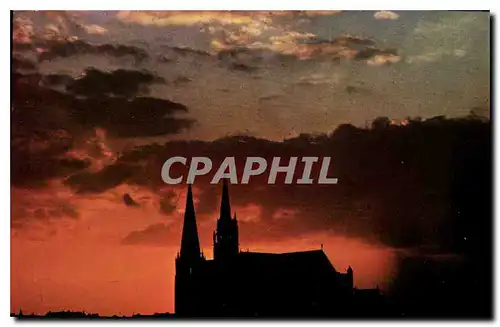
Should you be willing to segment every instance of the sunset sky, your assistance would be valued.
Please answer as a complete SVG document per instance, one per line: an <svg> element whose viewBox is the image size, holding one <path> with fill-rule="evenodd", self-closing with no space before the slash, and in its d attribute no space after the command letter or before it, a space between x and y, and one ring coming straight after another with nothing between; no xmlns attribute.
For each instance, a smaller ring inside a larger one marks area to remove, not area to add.
<svg viewBox="0 0 500 327"><path fill-rule="evenodd" d="M340 12L336 11L280 12L85 12L38 11L13 13L13 76L11 164L11 311L43 313L50 310L83 310L108 315L173 311L174 258L179 248L186 189L185 185L169 186L160 181L160 168L165 159L173 155L223 157L251 154L297 156L326 154L329 148L321 144L309 147L282 142L305 133L330 133L344 123L363 128L382 115L399 124L408 117L465 116L472 110L489 118L490 84L489 12ZM400 172L370 161L351 162L333 159L333 169L352 169L352 180L339 178L339 186L268 186L261 180L247 186L230 185L232 206L240 222L240 248L255 251L278 252L320 249L321 243L337 271L353 266L356 287L387 287L395 273L399 257L411 254L453 256L439 234L446 221L439 218L445 208L437 199L424 209L418 207L428 195L421 175L403 167ZM207 257L212 257L212 234L217 216L220 187L201 180L193 186L201 243ZM381 191L365 171L379 171L381 167L408 178L401 182L377 175L392 191ZM412 198L399 203L414 209L407 218L391 207L397 197L412 193ZM259 142L243 145L227 137L243 135ZM438 170L447 165L446 161L435 163ZM414 231L424 234L415 242ZM203 141L196 143L176 142L187 140Z"/></svg>

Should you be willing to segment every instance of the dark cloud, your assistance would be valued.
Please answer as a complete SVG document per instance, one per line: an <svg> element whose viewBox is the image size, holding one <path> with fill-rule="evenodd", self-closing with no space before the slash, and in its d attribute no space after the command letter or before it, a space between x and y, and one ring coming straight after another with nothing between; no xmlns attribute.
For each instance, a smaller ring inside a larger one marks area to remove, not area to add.
<svg viewBox="0 0 500 327"><path fill-rule="evenodd" d="M377 43L371 39L358 37L354 36L338 36L340 37L333 38L329 40L324 39L320 39L313 37L299 40L299 43L307 44L326 45L335 45L345 47L354 48L359 47L361 50L368 46L373 46Z"/></svg>
<svg viewBox="0 0 500 327"><path fill-rule="evenodd" d="M115 96L130 97L140 94L145 94L149 93L148 85L154 83L165 83L164 79L146 71L139 71L119 69L111 72L105 72L92 68L88 68L84 73L83 77L73 80L67 87L68 91L78 95L89 97Z"/></svg>
<svg viewBox="0 0 500 327"><path fill-rule="evenodd" d="M257 63L262 61L268 58L278 57L280 55L271 50L265 49L257 49L249 48L242 46L233 48L225 49L218 52L217 57L220 61L241 62L246 62Z"/></svg>
<svg viewBox="0 0 500 327"><path fill-rule="evenodd" d="M210 53L206 51L185 46L180 47L168 45L163 44L159 46L161 54L157 55L156 59L159 63L170 64L176 64L180 62L189 62L193 64L198 67L200 66L201 62L215 62L215 56Z"/></svg>
<svg viewBox="0 0 500 327"><path fill-rule="evenodd" d="M134 231L127 235L122 241L123 244L130 245L142 244L158 246L177 246L178 241L177 238L172 237L172 230L166 225L162 223L158 223L149 226L142 230L138 231Z"/></svg>
<svg viewBox="0 0 500 327"><path fill-rule="evenodd" d="M12 50L16 52L27 52L35 50L32 44L28 43L24 43L16 42L14 41L12 44Z"/></svg>
<svg viewBox="0 0 500 327"><path fill-rule="evenodd" d="M12 59L12 67L13 71L22 70L34 70L37 68L35 62L29 59L19 56L14 56Z"/></svg>
<svg viewBox="0 0 500 327"><path fill-rule="evenodd" d="M72 95L48 88L42 85L44 80L43 76L39 74L22 74L15 71L12 75L12 108L11 115L14 138L19 132L25 135L39 131L44 132L50 130L69 130L71 123L71 116L70 118L71 107L74 100Z"/></svg>
<svg viewBox="0 0 500 327"><path fill-rule="evenodd" d="M15 186L32 187L45 185L46 181L53 178L63 177L86 168L90 165L88 161L70 157L65 154L74 147L75 139L68 129L70 125L68 116L64 114L64 110L71 102L71 97L58 91L45 88L40 85L43 79L40 74L21 74L15 71L12 76L12 104L11 119L12 123L11 138L11 183Z"/></svg>
<svg viewBox="0 0 500 327"><path fill-rule="evenodd" d="M174 117L174 113L186 113L188 109L185 105L168 100L143 96L138 96L137 92L148 93L147 84L158 82L164 82L164 80L144 71L137 71L119 70L109 73L102 72L92 69L87 71L86 76L69 84L68 90L79 95L89 96L83 99L74 97L69 108L74 119L83 126L105 128L110 135L121 137L157 136L178 133L190 127L194 123L192 119Z"/></svg>
<svg viewBox="0 0 500 327"><path fill-rule="evenodd" d="M134 168L130 167L125 164L118 164L120 165L108 166L106 167L96 173L86 172L75 174L67 178L64 183L70 186L78 193L98 193L114 187L124 182L133 175Z"/></svg>
<svg viewBox="0 0 500 327"><path fill-rule="evenodd" d="M52 87L63 86L65 87L67 85L74 81L73 77L63 74L47 74L42 77L42 82L44 86Z"/></svg>
<svg viewBox="0 0 500 327"><path fill-rule="evenodd" d="M187 112L187 106L167 100L148 97L135 97L131 99L108 95L114 92L131 95L140 88L140 84L158 81L152 74L122 70L109 73L105 73L94 70L87 71L87 76L78 80L66 75L56 74L43 75L36 73L26 74L15 70L12 75L12 106L11 117L12 123L11 146L11 182L13 186L32 187L40 187L53 178L66 178L76 173L67 183L87 178L85 171L92 163L87 159L75 158L70 153L75 147L76 139L97 127L104 128L111 136L124 137L156 136L177 133L191 126L194 120L174 117L175 113ZM80 187L82 192L95 192L119 184L122 179L114 176L115 168L109 171L103 170L101 174L102 179L96 180L92 174L88 175L88 182ZM49 88L70 85L70 91L79 92L83 89L94 97L83 98L72 93Z"/></svg>
<svg viewBox="0 0 500 327"><path fill-rule="evenodd" d="M136 97L132 99L128 99L113 97L108 98L92 98L76 101L74 107L74 113L75 117L82 125L90 127L100 127L104 128L112 135L118 137L130 137L157 136L171 134L176 134L191 127L194 122L193 119L173 117L173 114L179 112L187 112L187 107L181 104L169 100L146 97Z"/></svg>
<svg viewBox="0 0 500 327"><path fill-rule="evenodd" d="M189 110L185 105L168 100L143 96L136 96L130 98L110 96L110 93L115 94L132 96L137 91L148 92L141 85L160 80L149 73L120 70L109 73L105 73L90 69L86 77L70 81L68 89L79 94L71 93L44 87L44 85L56 86L69 81L69 77L62 75L54 75L42 76L38 74L22 74L17 72L13 73L13 107L12 118L15 123L14 128L29 131L40 129L62 129L73 130L77 128L93 128L98 127L105 128L111 135L119 137L130 137L153 136L175 134L192 126L194 120L187 118L179 118L173 115L180 113L185 113ZM92 96L83 99L79 93Z"/></svg>
<svg viewBox="0 0 500 327"><path fill-rule="evenodd" d="M382 49L374 48L368 47L370 48L365 48L361 50L355 55L355 59L360 60L366 60L372 58L377 55L392 55L397 56L398 54L396 49Z"/></svg>
<svg viewBox="0 0 500 327"><path fill-rule="evenodd" d="M135 46L119 44L93 44L80 40L75 41L60 41L46 42L40 45L46 48L39 56L39 60L40 62L53 60L59 58L68 58L73 56L90 54L95 55L101 55L119 58L128 57L132 57L137 63L149 58L148 53L144 50Z"/></svg>
<svg viewBox="0 0 500 327"><path fill-rule="evenodd" d="M125 205L127 206L136 207L140 205L132 198L130 194L126 193L123 196L123 200Z"/></svg>
<svg viewBox="0 0 500 327"><path fill-rule="evenodd" d="M233 63L229 65L229 67L230 69L236 71L240 71L248 73L251 73L257 71L258 69L257 67L246 65L248 64L238 63Z"/></svg>
<svg viewBox="0 0 500 327"><path fill-rule="evenodd" d="M211 174L197 178L195 186L202 189L199 199L203 212L213 212L217 205L217 188L208 184L215 170L226 156L236 157L239 179L243 171L244 159L249 156L263 156L270 162L274 156L286 161L292 156L328 156L332 158L329 175L340 179L337 185L283 185L284 176L279 176L276 185L267 185L268 172L251 180L249 185L235 185L231 187L232 201L235 206L256 204L262 208L262 223L247 223L242 237L274 238L287 235L299 235L308 231L326 231L378 240L387 245L400 248L434 246L441 251L462 252L478 239L467 244L462 241L465 236L468 240L487 232L488 224L486 220L472 228L473 206L481 207L486 218L489 200L487 192L491 171L484 169L484 163L492 161L489 143L490 123L476 119L413 120L406 126L385 125L381 128L362 129L349 125L342 125L329 135L304 135L281 142L274 142L247 136L229 137L211 142L191 141L172 141L165 144L138 147L122 155L115 167L120 167L113 185L120 183L136 184L155 189L163 187L159 172L164 161L171 156L206 156L212 158L214 170ZM274 216L283 209L291 209L298 213L277 221ZM187 175L187 168L180 165L172 167L172 176ZM477 181L467 176L466 171L482 171ZM90 177L72 183L75 188L85 185ZM295 179L300 177L304 165L298 163ZM316 179L319 173L319 165L315 165L311 176ZM471 212L465 219L458 215L467 210ZM468 185L457 187L456 183ZM102 179L95 177L97 184ZM471 196L464 197L465 192Z"/></svg>
<svg viewBox="0 0 500 327"><path fill-rule="evenodd" d="M175 134L190 127L194 123L192 119L174 117L174 113L187 112L187 106L169 100L142 96L137 96L139 92L148 93L147 85L151 83L164 82L164 80L150 73L143 71L118 70L109 73L91 69L86 71L85 76L70 83L67 88L69 92L73 92L77 95L86 95L87 99L73 98L70 108L73 118L80 124L87 127L98 127L105 128L111 136L124 137L156 136L170 134Z"/></svg>
<svg viewBox="0 0 500 327"><path fill-rule="evenodd" d="M64 156L73 146L73 139L63 131L40 131L42 130L27 134L16 133L13 137L11 145L11 184L15 186L30 187L44 186L47 180L59 177L64 177L68 175L85 169L90 165L89 161Z"/></svg>
<svg viewBox="0 0 500 327"><path fill-rule="evenodd" d="M167 47L177 54L181 55L182 56L192 55L203 56L208 57L212 55L209 52L201 50L195 49L188 47Z"/></svg>
<svg viewBox="0 0 500 327"><path fill-rule="evenodd" d="M240 71L250 73L257 71L264 62L272 62L278 64L285 64L290 62L290 60L296 60L296 58L266 49L252 49L241 46L237 46L239 47L226 49L218 51L217 58L222 65L233 71Z"/></svg>

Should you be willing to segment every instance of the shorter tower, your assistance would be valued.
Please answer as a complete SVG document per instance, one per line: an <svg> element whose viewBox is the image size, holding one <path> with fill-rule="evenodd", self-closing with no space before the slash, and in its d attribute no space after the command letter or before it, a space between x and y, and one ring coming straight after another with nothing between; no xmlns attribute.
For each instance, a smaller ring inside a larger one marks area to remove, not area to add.
<svg viewBox="0 0 500 327"><path fill-rule="evenodd" d="M219 219L217 221L217 228L213 235L214 243L214 260L221 261L230 259L239 253L239 245L238 224L236 214L231 219L231 212L228 187L226 178L223 183L220 213Z"/></svg>

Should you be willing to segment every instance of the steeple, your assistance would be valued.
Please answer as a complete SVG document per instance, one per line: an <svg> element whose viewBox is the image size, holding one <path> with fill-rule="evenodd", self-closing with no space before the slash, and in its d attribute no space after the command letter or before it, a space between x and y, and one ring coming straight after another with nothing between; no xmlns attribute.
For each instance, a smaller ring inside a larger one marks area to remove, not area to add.
<svg viewBox="0 0 500 327"><path fill-rule="evenodd" d="M201 257L200 248L200 244L197 229L196 219L191 185L189 183L188 188L186 206L185 211L180 253L180 257L188 259L197 259Z"/></svg>
<svg viewBox="0 0 500 327"><path fill-rule="evenodd" d="M216 231L214 234L214 260L225 260L230 258L239 253L239 244L238 225L236 217L236 213L232 219L231 216L231 212L228 187L226 179L223 180L222 194L219 219L217 221L217 226Z"/></svg>
<svg viewBox="0 0 500 327"><path fill-rule="evenodd" d="M200 300L197 296L196 279L205 259L200 250L200 244L197 229L195 211L191 185L188 185L186 205L185 209L180 252L176 259L175 288L175 311L177 315L184 316L189 316L201 308Z"/></svg>
<svg viewBox="0 0 500 327"><path fill-rule="evenodd" d="M227 179L223 179L223 185L221 202L220 211L220 218L223 219L231 220L231 211L230 204L228 187L227 183Z"/></svg>

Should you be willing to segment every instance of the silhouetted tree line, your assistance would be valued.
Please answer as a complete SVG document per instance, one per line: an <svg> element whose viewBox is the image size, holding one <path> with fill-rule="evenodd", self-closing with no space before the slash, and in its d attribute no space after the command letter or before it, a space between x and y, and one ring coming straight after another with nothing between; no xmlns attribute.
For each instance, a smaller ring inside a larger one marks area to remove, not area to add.
<svg viewBox="0 0 500 327"><path fill-rule="evenodd" d="M117 315L109 316L101 316L95 313L90 313L66 310L67 311L59 311L55 312L49 311L45 315L29 314L23 314L22 309L17 313L11 313L11 317L15 317L17 319L52 319L56 320L60 319L69 320L76 320L83 319L81 320L91 319L89 320L98 319L151 319L166 318L170 318L174 316L174 314L168 313L156 313L149 315L135 314L131 316L121 316Z"/></svg>

